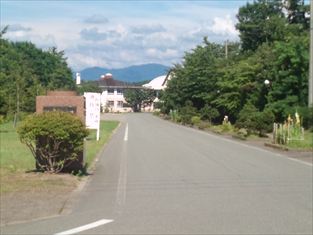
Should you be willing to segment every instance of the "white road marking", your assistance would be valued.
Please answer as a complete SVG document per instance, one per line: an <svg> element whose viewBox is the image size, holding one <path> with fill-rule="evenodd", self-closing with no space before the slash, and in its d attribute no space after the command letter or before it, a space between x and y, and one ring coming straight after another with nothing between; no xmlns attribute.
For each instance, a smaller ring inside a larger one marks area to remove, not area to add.
<svg viewBox="0 0 313 235"><path fill-rule="evenodd" d="M127 180L127 152L124 145L123 154L120 160L120 169L118 182L117 189L117 194L116 198L117 206L119 207L123 206L126 200L126 196Z"/></svg>
<svg viewBox="0 0 313 235"><path fill-rule="evenodd" d="M294 158L288 157L289 160L297 162L303 164L313 167L313 163L312 165L311 163L300 160Z"/></svg>
<svg viewBox="0 0 313 235"><path fill-rule="evenodd" d="M125 133L124 137L124 141L128 141L128 124L126 124Z"/></svg>
<svg viewBox="0 0 313 235"><path fill-rule="evenodd" d="M89 224L72 229L62 232L54 234L55 235L69 235L74 234L91 229L105 224L113 222L113 220L109 220L103 219Z"/></svg>
<svg viewBox="0 0 313 235"><path fill-rule="evenodd" d="M221 137L210 133L199 130L193 129L189 127L183 126L181 127L184 128L187 130L191 131L204 135L212 137L216 139L222 140L228 142L237 144L248 148L256 150L262 152L269 153L277 157L284 157L285 159L293 161L301 164L306 166L313 167L313 164L300 160L288 157L286 159L286 156L282 154L278 153L275 153L268 150L253 146L233 140L227 139L221 136Z"/></svg>

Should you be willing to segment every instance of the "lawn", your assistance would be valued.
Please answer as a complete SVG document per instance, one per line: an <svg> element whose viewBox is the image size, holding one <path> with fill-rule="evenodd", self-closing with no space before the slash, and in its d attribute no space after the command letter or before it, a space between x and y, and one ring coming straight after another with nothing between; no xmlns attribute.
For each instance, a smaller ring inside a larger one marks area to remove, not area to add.
<svg viewBox="0 0 313 235"><path fill-rule="evenodd" d="M19 190L26 187L41 187L46 183L54 185L57 184L63 184L63 182L57 182L56 179L45 179L43 183L39 176L37 181L36 177L30 176L24 172L34 170L35 166L35 161L29 149L19 141L18 135L13 127L12 123L7 123L0 125L0 180L1 192L9 192ZM101 121L100 136L100 140L96 142L96 131L92 129L85 143L86 150L85 161L89 167L93 160L104 144L108 141L114 130L118 125L118 121Z"/></svg>
<svg viewBox="0 0 313 235"><path fill-rule="evenodd" d="M300 150L313 150L313 132L307 131L305 131L304 134L304 140L296 140L290 141L287 145L288 148Z"/></svg>

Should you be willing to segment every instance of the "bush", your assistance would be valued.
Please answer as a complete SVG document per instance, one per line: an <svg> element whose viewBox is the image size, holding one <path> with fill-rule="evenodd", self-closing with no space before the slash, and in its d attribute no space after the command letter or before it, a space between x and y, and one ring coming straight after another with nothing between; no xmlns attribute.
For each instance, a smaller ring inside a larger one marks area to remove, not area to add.
<svg viewBox="0 0 313 235"><path fill-rule="evenodd" d="M170 110L169 116L170 114L171 121L178 122L180 121L180 117L177 111L178 110Z"/></svg>
<svg viewBox="0 0 313 235"><path fill-rule="evenodd" d="M79 155L83 150L83 140L88 135L88 131L79 118L69 113L61 112L49 112L45 113L32 115L26 118L24 122L17 129L21 142L26 144L31 151L35 159L37 167L41 170L53 173L61 172L62 170L77 160Z"/></svg>
<svg viewBox="0 0 313 235"><path fill-rule="evenodd" d="M153 114L155 116L160 116L160 111L154 111Z"/></svg>
<svg viewBox="0 0 313 235"><path fill-rule="evenodd" d="M251 103L247 103L239 113L239 117L236 123L236 127L241 128L243 128L247 129L249 135L253 132L258 132L259 136L263 136L265 132L267 132L271 131L273 123L275 118L273 112L267 109L262 112L259 112Z"/></svg>
<svg viewBox="0 0 313 235"><path fill-rule="evenodd" d="M191 119L191 121L192 125L197 126L198 126L201 120L199 116L193 116Z"/></svg>
<svg viewBox="0 0 313 235"><path fill-rule="evenodd" d="M199 125L198 123L197 125L200 130L204 130L210 127L211 125L211 123L206 121L200 121Z"/></svg>
<svg viewBox="0 0 313 235"><path fill-rule="evenodd" d="M243 140L246 140L247 136L248 138L248 133L246 129L242 128L238 130L237 130L235 134L232 136L235 138Z"/></svg>
<svg viewBox="0 0 313 235"><path fill-rule="evenodd" d="M209 120L207 121L212 122L212 120L216 118L220 115L217 109L211 107L206 104L200 111L201 119L202 120Z"/></svg>
<svg viewBox="0 0 313 235"><path fill-rule="evenodd" d="M196 108L194 107L193 106L191 101L186 101L185 106L181 108L180 107L179 113L181 117L181 120L182 124L187 125L185 124L189 125L192 124L191 119L191 118L197 114L196 112Z"/></svg>

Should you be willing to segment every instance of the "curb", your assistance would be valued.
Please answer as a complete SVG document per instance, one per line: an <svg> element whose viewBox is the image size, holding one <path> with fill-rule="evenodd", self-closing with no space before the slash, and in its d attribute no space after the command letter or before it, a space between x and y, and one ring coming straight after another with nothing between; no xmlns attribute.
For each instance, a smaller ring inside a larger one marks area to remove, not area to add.
<svg viewBox="0 0 313 235"><path fill-rule="evenodd" d="M264 146L269 147L276 149L285 151L289 151L289 148L284 146L279 145L270 143L264 143Z"/></svg>

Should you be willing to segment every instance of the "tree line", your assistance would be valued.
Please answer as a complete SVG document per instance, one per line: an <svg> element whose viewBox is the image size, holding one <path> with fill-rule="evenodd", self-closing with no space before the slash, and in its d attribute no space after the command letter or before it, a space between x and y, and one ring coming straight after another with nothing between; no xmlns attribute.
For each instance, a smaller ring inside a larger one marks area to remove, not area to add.
<svg viewBox="0 0 313 235"><path fill-rule="evenodd" d="M302 0L257 0L252 3L248 3L240 8L237 15L238 22L236 28L239 32L240 42L229 42L226 48L224 44L212 43L205 37L202 44L190 51L185 53L183 60L180 64L175 64L172 69L172 79L168 82L167 87L162 96L163 102L161 112L168 114L174 110L183 116L187 114L199 115L203 119L207 119L214 123L221 123L226 115L232 123L243 123L255 116L259 117L258 122L262 122L272 124L273 121L283 122L289 114L298 111L304 119L304 124L307 128L312 121L312 109L307 108L308 102L309 52L309 5L305 5Z"/></svg>
<svg viewBox="0 0 313 235"><path fill-rule="evenodd" d="M58 51L55 47L45 50L38 48L31 42L13 42L3 37L9 26L7 26L1 30L0 37L0 44L1 48L0 53L0 62L1 66L0 71L0 116L7 118L14 118L15 122L23 113L35 112L35 100L37 95L45 95L47 90L64 89L75 89L75 83L72 77L72 72L67 63L63 51Z"/></svg>

